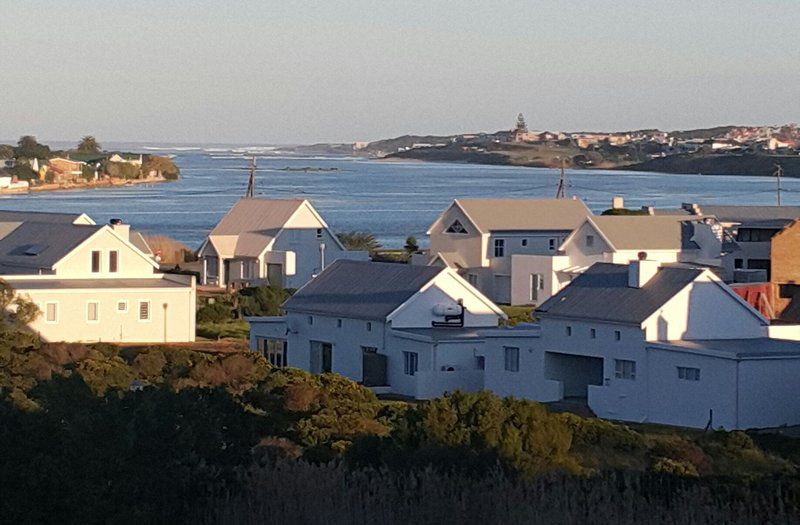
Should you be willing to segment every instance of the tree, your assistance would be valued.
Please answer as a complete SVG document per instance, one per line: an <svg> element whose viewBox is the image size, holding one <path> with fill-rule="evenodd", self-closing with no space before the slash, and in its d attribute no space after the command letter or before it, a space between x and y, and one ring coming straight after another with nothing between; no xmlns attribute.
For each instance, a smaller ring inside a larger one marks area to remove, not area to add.
<svg viewBox="0 0 800 525"><path fill-rule="evenodd" d="M77 147L78 152L91 153L97 153L101 151L101 146L97 141L94 136L87 135L82 138Z"/></svg>
<svg viewBox="0 0 800 525"><path fill-rule="evenodd" d="M368 232L351 231L337 234L337 237L347 250L364 251L369 251L371 254L381 247L381 244L375 239L374 235Z"/></svg>
<svg viewBox="0 0 800 525"><path fill-rule="evenodd" d="M408 236L405 242L404 248L409 254L413 254L419 250L419 246L417 241L414 236Z"/></svg>
<svg viewBox="0 0 800 525"><path fill-rule="evenodd" d="M40 144L37 140L35 136L26 135L21 137L18 142L17 146L14 150L15 156L30 159L36 158L45 159L50 157L50 149L48 146Z"/></svg>
<svg viewBox="0 0 800 525"><path fill-rule="evenodd" d="M168 157L154 156L150 156L143 162L142 169L143 177L147 178L151 176L159 176L169 180L177 180L180 174L179 168Z"/></svg>
<svg viewBox="0 0 800 525"><path fill-rule="evenodd" d="M2 144L0 144L0 159L10 159L14 157L14 151L13 147L8 145Z"/></svg>

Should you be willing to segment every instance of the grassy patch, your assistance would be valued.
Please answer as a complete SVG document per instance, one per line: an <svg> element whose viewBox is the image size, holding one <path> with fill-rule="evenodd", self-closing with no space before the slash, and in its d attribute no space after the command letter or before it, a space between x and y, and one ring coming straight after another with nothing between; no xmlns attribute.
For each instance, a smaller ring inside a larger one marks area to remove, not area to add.
<svg viewBox="0 0 800 525"><path fill-rule="evenodd" d="M505 312L509 319L505 323L506 326L514 326L520 323L529 322L533 321L532 314L535 307L529 306L513 306L501 305L500 308Z"/></svg>
<svg viewBox="0 0 800 525"><path fill-rule="evenodd" d="M249 338L249 323L242 320L231 320L231 321L215 323L201 323L197 325L197 336L208 339L220 339L224 338L245 339Z"/></svg>

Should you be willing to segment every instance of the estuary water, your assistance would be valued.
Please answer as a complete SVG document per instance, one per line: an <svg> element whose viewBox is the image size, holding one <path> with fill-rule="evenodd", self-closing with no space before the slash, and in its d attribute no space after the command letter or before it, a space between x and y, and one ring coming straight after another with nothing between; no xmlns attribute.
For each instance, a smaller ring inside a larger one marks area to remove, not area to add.
<svg viewBox="0 0 800 525"><path fill-rule="evenodd" d="M250 155L257 155L256 192L258 196L277 198L308 198L335 231L371 231L385 247L401 247L407 235L414 235L423 246L426 242L425 230L454 198L473 197L552 198L555 194L559 177L558 170L444 163L395 162L337 157L292 157L275 154L270 148L218 147L146 147L139 145L110 145L120 149L172 156L182 173L180 181L151 185L0 196L0 209L63 212L86 212L99 223L115 218L121 218L143 232L169 235L195 248L225 213L246 191ZM724 204L774 204L776 200L776 180L769 177L678 175L636 172L567 170L567 195L581 197L594 212L609 208L613 195L623 196L627 207L651 206L676 207L685 202ZM785 205L800 204L800 179L784 179L782 199Z"/></svg>

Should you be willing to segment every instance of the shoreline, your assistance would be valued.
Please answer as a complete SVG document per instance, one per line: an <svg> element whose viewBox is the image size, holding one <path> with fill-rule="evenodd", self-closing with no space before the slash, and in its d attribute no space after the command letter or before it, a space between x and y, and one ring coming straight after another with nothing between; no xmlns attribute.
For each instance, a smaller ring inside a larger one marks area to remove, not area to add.
<svg viewBox="0 0 800 525"><path fill-rule="evenodd" d="M164 183L173 181L163 178L141 179L124 179L114 178L108 180L78 184L72 183L49 183L30 187L23 189L0 190L0 196L7 195L21 195L35 193L82 190L119 187Z"/></svg>

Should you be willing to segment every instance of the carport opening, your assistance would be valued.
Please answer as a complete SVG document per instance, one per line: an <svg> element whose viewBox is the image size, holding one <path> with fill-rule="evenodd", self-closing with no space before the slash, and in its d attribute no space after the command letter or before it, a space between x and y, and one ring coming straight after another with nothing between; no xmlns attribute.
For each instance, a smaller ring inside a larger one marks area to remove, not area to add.
<svg viewBox="0 0 800 525"><path fill-rule="evenodd" d="M588 397L588 385L603 385L603 358L551 352L545 352L545 378L562 382L564 399L571 399L585 402Z"/></svg>

